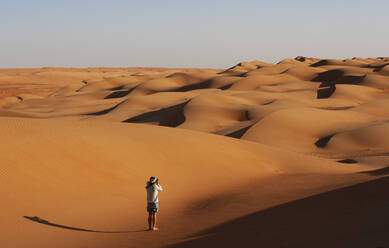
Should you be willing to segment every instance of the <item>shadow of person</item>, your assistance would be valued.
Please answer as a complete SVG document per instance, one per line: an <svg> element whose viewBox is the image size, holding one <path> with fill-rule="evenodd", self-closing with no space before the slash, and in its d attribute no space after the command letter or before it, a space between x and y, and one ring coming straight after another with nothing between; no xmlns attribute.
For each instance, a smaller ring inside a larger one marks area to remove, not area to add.
<svg viewBox="0 0 389 248"><path fill-rule="evenodd" d="M28 216L22 216L27 219L38 223L47 225L55 227L60 228L77 231L89 232L102 233L127 233L142 232L149 231L146 229L138 230L120 231L107 231L95 230L80 228L67 226L54 223L48 221L37 216L32 217Z"/></svg>

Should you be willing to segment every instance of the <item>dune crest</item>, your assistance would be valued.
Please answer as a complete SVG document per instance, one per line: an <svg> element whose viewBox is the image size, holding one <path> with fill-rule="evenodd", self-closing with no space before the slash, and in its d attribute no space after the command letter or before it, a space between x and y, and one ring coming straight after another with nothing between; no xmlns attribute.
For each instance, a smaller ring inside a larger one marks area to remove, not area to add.
<svg viewBox="0 0 389 248"><path fill-rule="evenodd" d="M116 68L68 68L0 69L0 124L1 144L0 192L2 200L0 244L5 247L94 247L194 247L237 246L236 239L244 239L247 245L254 242L273 247L286 245L280 238L288 237L290 243L300 247L303 243L297 229L309 233L311 246L318 233L308 228L316 217L323 225L321 231L332 226L331 217L340 221L322 247L336 247L335 231L349 230L342 234L344 247L362 244L377 247L383 244L374 241L389 242L381 224L372 232L380 216L386 216L382 208L385 203L379 196L387 187L389 152L389 58L354 58L341 60L300 57L285 59L276 64L259 61L243 62L226 69ZM166 189L161 195L160 232L145 232L145 180L151 175L157 175ZM356 225L346 213L349 208L364 224ZM372 195L368 205L359 194ZM320 210L328 207L328 211L322 216Z"/></svg>

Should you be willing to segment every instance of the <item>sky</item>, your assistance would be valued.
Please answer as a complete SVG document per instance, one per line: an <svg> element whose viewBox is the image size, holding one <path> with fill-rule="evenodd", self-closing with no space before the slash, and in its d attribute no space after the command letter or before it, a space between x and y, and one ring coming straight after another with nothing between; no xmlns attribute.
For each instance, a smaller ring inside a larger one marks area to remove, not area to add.
<svg viewBox="0 0 389 248"><path fill-rule="evenodd" d="M388 29L389 17L389 0L323 0L319 1L311 0L274 0L270 1L236 0L193 1L181 0L145 0L139 1L109 0L0 0L0 68L57 66L72 67L173 67L226 68L242 61L249 61L257 59L268 62L277 62L285 58L292 58L300 55L309 57L332 58L365 57L389 56L389 33Z"/></svg>

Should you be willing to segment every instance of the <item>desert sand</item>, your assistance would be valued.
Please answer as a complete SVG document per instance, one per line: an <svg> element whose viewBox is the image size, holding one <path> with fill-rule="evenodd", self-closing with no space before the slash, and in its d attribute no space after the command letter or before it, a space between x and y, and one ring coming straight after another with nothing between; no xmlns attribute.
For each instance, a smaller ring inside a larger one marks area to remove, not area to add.
<svg viewBox="0 0 389 248"><path fill-rule="evenodd" d="M242 62L228 69L144 68L68 68L0 69L0 182L1 210L0 245L7 248L20 247L58 248L73 247L97 248L126 247L307 247L389 247L388 227L389 153L389 58L356 58L341 60L300 57L285 59L276 64L259 61ZM152 175L158 176L165 190L160 196L159 232L146 232L146 209L145 182Z"/></svg>

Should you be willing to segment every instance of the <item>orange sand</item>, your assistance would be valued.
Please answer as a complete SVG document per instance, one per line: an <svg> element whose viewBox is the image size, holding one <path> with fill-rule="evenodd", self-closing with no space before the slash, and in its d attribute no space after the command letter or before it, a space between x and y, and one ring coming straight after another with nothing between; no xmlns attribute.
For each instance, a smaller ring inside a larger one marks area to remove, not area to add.
<svg viewBox="0 0 389 248"><path fill-rule="evenodd" d="M206 247L230 247L254 245L258 247L376 247L389 245L386 225L389 216L384 195L388 189L389 139L389 58L339 60L298 57L271 64L259 61L243 62L227 70L147 68L84 68L0 69L0 148L1 160L0 177L1 212L0 247ZM157 175L165 189L161 194L160 231L146 233L145 182L150 175Z"/></svg>

